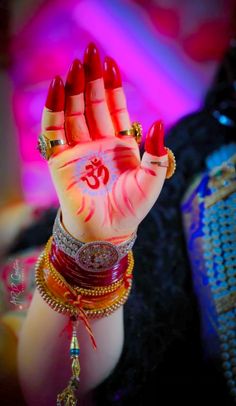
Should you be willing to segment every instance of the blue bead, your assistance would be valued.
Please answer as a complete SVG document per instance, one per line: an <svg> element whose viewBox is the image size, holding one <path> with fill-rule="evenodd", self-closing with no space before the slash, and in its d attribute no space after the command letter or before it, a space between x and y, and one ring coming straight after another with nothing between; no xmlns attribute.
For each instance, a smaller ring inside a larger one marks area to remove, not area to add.
<svg viewBox="0 0 236 406"><path fill-rule="evenodd" d="M229 362L223 362L223 367L225 370L229 370L231 367L231 363Z"/></svg>
<svg viewBox="0 0 236 406"><path fill-rule="evenodd" d="M228 353L227 352L223 352L225 353L222 353L222 359L225 360L229 360L230 357Z"/></svg>
<svg viewBox="0 0 236 406"><path fill-rule="evenodd" d="M231 379L233 377L233 373L230 371L226 371L224 374L225 377L229 379Z"/></svg>
<svg viewBox="0 0 236 406"><path fill-rule="evenodd" d="M225 343L221 344L221 347L222 351L225 351L229 350L229 345Z"/></svg>
<svg viewBox="0 0 236 406"><path fill-rule="evenodd" d="M74 355L79 355L80 351L79 349L71 349L70 352L70 354L73 354L71 355L76 354Z"/></svg>

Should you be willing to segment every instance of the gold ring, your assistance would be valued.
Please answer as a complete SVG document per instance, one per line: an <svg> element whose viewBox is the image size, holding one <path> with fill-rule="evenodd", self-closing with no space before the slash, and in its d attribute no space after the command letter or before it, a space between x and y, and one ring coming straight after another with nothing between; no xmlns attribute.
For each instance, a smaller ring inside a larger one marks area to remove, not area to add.
<svg viewBox="0 0 236 406"><path fill-rule="evenodd" d="M53 147L66 144L66 141L61 139L53 140L49 140L44 134L40 134L39 138L38 139L38 144L37 148L44 159L48 160L52 154L52 151Z"/></svg>
<svg viewBox="0 0 236 406"><path fill-rule="evenodd" d="M142 143L141 142L142 136L142 125L138 122L133 122L130 129L121 131L120 130L117 134L121 136L133 136L138 144Z"/></svg>
<svg viewBox="0 0 236 406"><path fill-rule="evenodd" d="M160 167L164 167L167 168L166 177L166 179L170 179L173 175L176 169L176 162L175 157L173 153L169 148L165 147L166 151L167 149L168 161L152 161L149 163L157 165Z"/></svg>

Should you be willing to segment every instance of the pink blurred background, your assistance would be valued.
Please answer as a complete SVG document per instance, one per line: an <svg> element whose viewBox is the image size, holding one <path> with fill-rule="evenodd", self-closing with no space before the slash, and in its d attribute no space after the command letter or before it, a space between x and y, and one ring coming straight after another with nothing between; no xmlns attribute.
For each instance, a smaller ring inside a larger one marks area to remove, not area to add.
<svg viewBox="0 0 236 406"><path fill-rule="evenodd" d="M24 0L12 2L10 10L10 45L8 49L11 62L5 69L7 83L2 81L2 93L5 85L9 91L9 116L5 115L2 122L3 137L9 131L19 147L18 161L24 196L27 202L45 205L55 202L56 198L46 164L41 158L36 148L38 135L40 131L40 119L49 84L52 77L58 74L64 79L74 57L83 58L83 53L88 42L93 41L97 44L103 57L108 54L117 60L121 70L131 118L140 121L143 125L145 132L155 119L162 118L167 128L174 124L178 119L200 107L204 96L212 81L219 62L228 46L234 32L235 1L231 0L191 0L153 0L148 1L136 0L102 0L98 1L92 0ZM12 120L11 130L3 130L7 119ZM5 153L2 147L3 162Z"/></svg>

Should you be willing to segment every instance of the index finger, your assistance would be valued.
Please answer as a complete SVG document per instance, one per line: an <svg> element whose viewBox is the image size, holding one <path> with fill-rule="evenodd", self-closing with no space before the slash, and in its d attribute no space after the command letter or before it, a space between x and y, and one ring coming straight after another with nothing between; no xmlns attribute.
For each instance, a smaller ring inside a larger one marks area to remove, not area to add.
<svg viewBox="0 0 236 406"><path fill-rule="evenodd" d="M49 88L45 106L43 110L41 126L42 134L50 141L60 140L65 143L67 143L64 127L64 114L65 94L64 85L62 79L57 75L51 82ZM53 152L58 152L67 148L67 145L58 145L53 147Z"/></svg>

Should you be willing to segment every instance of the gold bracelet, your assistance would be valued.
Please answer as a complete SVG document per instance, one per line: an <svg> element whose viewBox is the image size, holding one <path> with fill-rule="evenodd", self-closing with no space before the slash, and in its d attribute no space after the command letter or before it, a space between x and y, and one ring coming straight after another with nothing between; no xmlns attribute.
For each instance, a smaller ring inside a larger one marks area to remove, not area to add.
<svg viewBox="0 0 236 406"><path fill-rule="evenodd" d="M74 305L66 302L66 297L64 301L60 298L56 297L49 289L45 281L44 270L46 268L44 252L39 258L36 264L35 271L35 275L36 285L42 297L49 305L52 309L58 312L63 314L67 314L71 316L78 316L79 309ZM128 287L124 287L124 293L116 300L111 304L103 308L97 309L87 308L83 307L83 310L88 318L101 318L109 315L119 308L119 307L125 303L129 295L132 285L131 281ZM128 255L128 267L126 273L127 277L131 277L134 263L133 255L131 251Z"/></svg>

